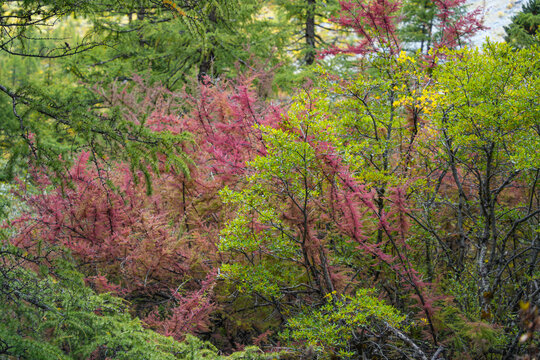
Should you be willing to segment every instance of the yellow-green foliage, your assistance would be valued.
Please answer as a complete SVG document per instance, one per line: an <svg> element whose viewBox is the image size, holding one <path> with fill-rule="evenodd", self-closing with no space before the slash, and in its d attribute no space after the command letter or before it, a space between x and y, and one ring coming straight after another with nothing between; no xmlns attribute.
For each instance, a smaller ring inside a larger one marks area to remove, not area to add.
<svg viewBox="0 0 540 360"><path fill-rule="evenodd" d="M353 345L360 342L361 332L365 331L365 335L376 333L379 326L384 328L387 324L395 328L401 328L405 317L398 310L375 297L373 291L369 289L359 289L355 295L346 295L336 296L332 294L327 295L328 302L317 310L306 309L304 313L288 321L288 329L281 334L285 340L304 343L304 347L310 347L323 357L335 354L344 359L349 358L354 358L355 352Z"/></svg>
<svg viewBox="0 0 540 360"><path fill-rule="evenodd" d="M221 265L222 277L235 282L240 292L257 293L264 296L279 296L280 285L296 285L303 272L296 262L301 260L302 256L295 228L281 220L281 214L287 211L287 200L301 205L318 195L317 185L322 175L316 167L315 151L307 142L299 141L294 133L275 129L264 128L264 140L267 145L267 156L255 158L249 165L252 174L247 179L247 187L236 192L226 188L220 193L224 202L235 207L238 213L221 232L219 247L221 251L240 255L238 263ZM258 228L254 223L261 224Z"/></svg>
<svg viewBox="0 0 540 360"><path fill-rule="evenodd" d="M456 145L474 150L493 144L497 148L504 148L504 153L518 170L539 168L540 159L537 150L540 146L540 139L534 129L539 124L540 112L538 101L540 94L540 47L516 51L506 44L488 43L481 49L465 49L450 53L452 61L442 63L433 71L436 84L432 89L432 96L437 98L437 110L434 114L435 124L446 130Z"/></svg>

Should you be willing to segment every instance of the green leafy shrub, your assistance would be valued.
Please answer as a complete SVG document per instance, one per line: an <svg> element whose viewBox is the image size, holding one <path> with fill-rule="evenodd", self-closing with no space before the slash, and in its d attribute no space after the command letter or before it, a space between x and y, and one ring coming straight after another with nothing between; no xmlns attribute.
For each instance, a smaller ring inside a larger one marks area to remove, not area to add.
<svg viewBox="0 0 540 360"><path fill-rule="evenodd" d="M322 358L334 356L345 359L354 358L360 353L359 349L367 348L372 336L382 333L387 327L402 328L405 317L396 309L373 296L374 292L368 289L360 289L353 295L331 296L335 294L327 294L328 302L317 310L308 309L303 313L293 318L288 321L288 329L281 334L282 338L294 343L301 343L303 348L316 353Z"/></svg>

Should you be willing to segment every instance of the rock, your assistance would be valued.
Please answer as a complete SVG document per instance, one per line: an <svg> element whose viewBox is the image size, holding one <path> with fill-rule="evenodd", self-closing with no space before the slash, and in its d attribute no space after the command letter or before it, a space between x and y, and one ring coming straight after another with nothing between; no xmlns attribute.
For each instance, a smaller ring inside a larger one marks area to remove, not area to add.
<svg viewBox="0 0 540 360"><path fill-rule="evenodd" d="M484 24L488 29L480 32L471 39L474 46L480 46L488 38L493 41L504 41L504 34L505 36L504 26L508 25L511 21L511 18L521 10L526 0L468 0L467 3L469 10L472 10L480 8L482 12L484 20Z"/></svg>

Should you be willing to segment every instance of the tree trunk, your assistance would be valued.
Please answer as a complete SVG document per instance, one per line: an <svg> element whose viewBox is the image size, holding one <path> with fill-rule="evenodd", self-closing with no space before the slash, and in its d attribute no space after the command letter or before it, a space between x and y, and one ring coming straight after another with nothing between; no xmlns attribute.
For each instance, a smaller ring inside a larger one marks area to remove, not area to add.
<svg viewBox="0 0 540 360"><path fill-rule="evenodd" d="M198 81L202 82L206 76L213 77L213 66L215 55L213 49L216 43L217 42L213 36L208 39L208 41L210 48L208 49L202 49L202 57L200 65L199 63ZM218 19L215 8L212 8L208 16L210 23L214 29L217 27Z"/></svg>
<svg viewBox="0 0 540 360"><path fill-rule="evenodd" d="M209 53L204 56L199 66L198 79L199 82L202 82L206 76L210 76L210 78L213 74L212 67L214 59L214 55L212 50Z"/></svg>
<svg viewBox="0 0 540 360"><path fill-rule="evenodd" d="M306 65L312 65L315 60L316 51L315 34L315 16L316 0L307 0L307 5L305 34L307 49L305 57L305 61Z"/></svg>

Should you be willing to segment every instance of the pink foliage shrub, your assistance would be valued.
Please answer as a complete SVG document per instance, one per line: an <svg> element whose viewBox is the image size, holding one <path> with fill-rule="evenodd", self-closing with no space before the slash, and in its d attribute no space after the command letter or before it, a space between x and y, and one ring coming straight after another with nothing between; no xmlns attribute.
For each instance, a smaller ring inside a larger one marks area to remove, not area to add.
<svg viewBox="0 0 540 360"><path fill-rule="evenodd" d="M142 173L134 173L127 164L111 163L96 159L88 152L81 153L59 187L54 188L46 175L36 169L32 174L39 193L30 196L23 183L18 195L27 205L27 211L12 223L18 231L11 242L32 252L40 242L68 249L86 275L89 283L99 291L113 292L131 301L135 310L148 325L165 334L181 339L185 334L208 331L211 313L217 308L212 298L216 278L214 269L218 260L215 245L224 215L216 192L225 185L235 186L246 162L264 151L260 133L253 124L276 124L281 118L281 109L258 102L250 86L251 77L234 84L198 84L196 95L170 92L161 86L150 85L136 76L134 87L119 88L116 83L110 90L96 89L107 100L106 105L119 111L133 123L146 126L155 131L190 132L193 142L178 144L191 159L190 176L167 166L167 159L162 158L158 173L151 171L154 192L148 196L142 181L135 181Z"/></svg>

